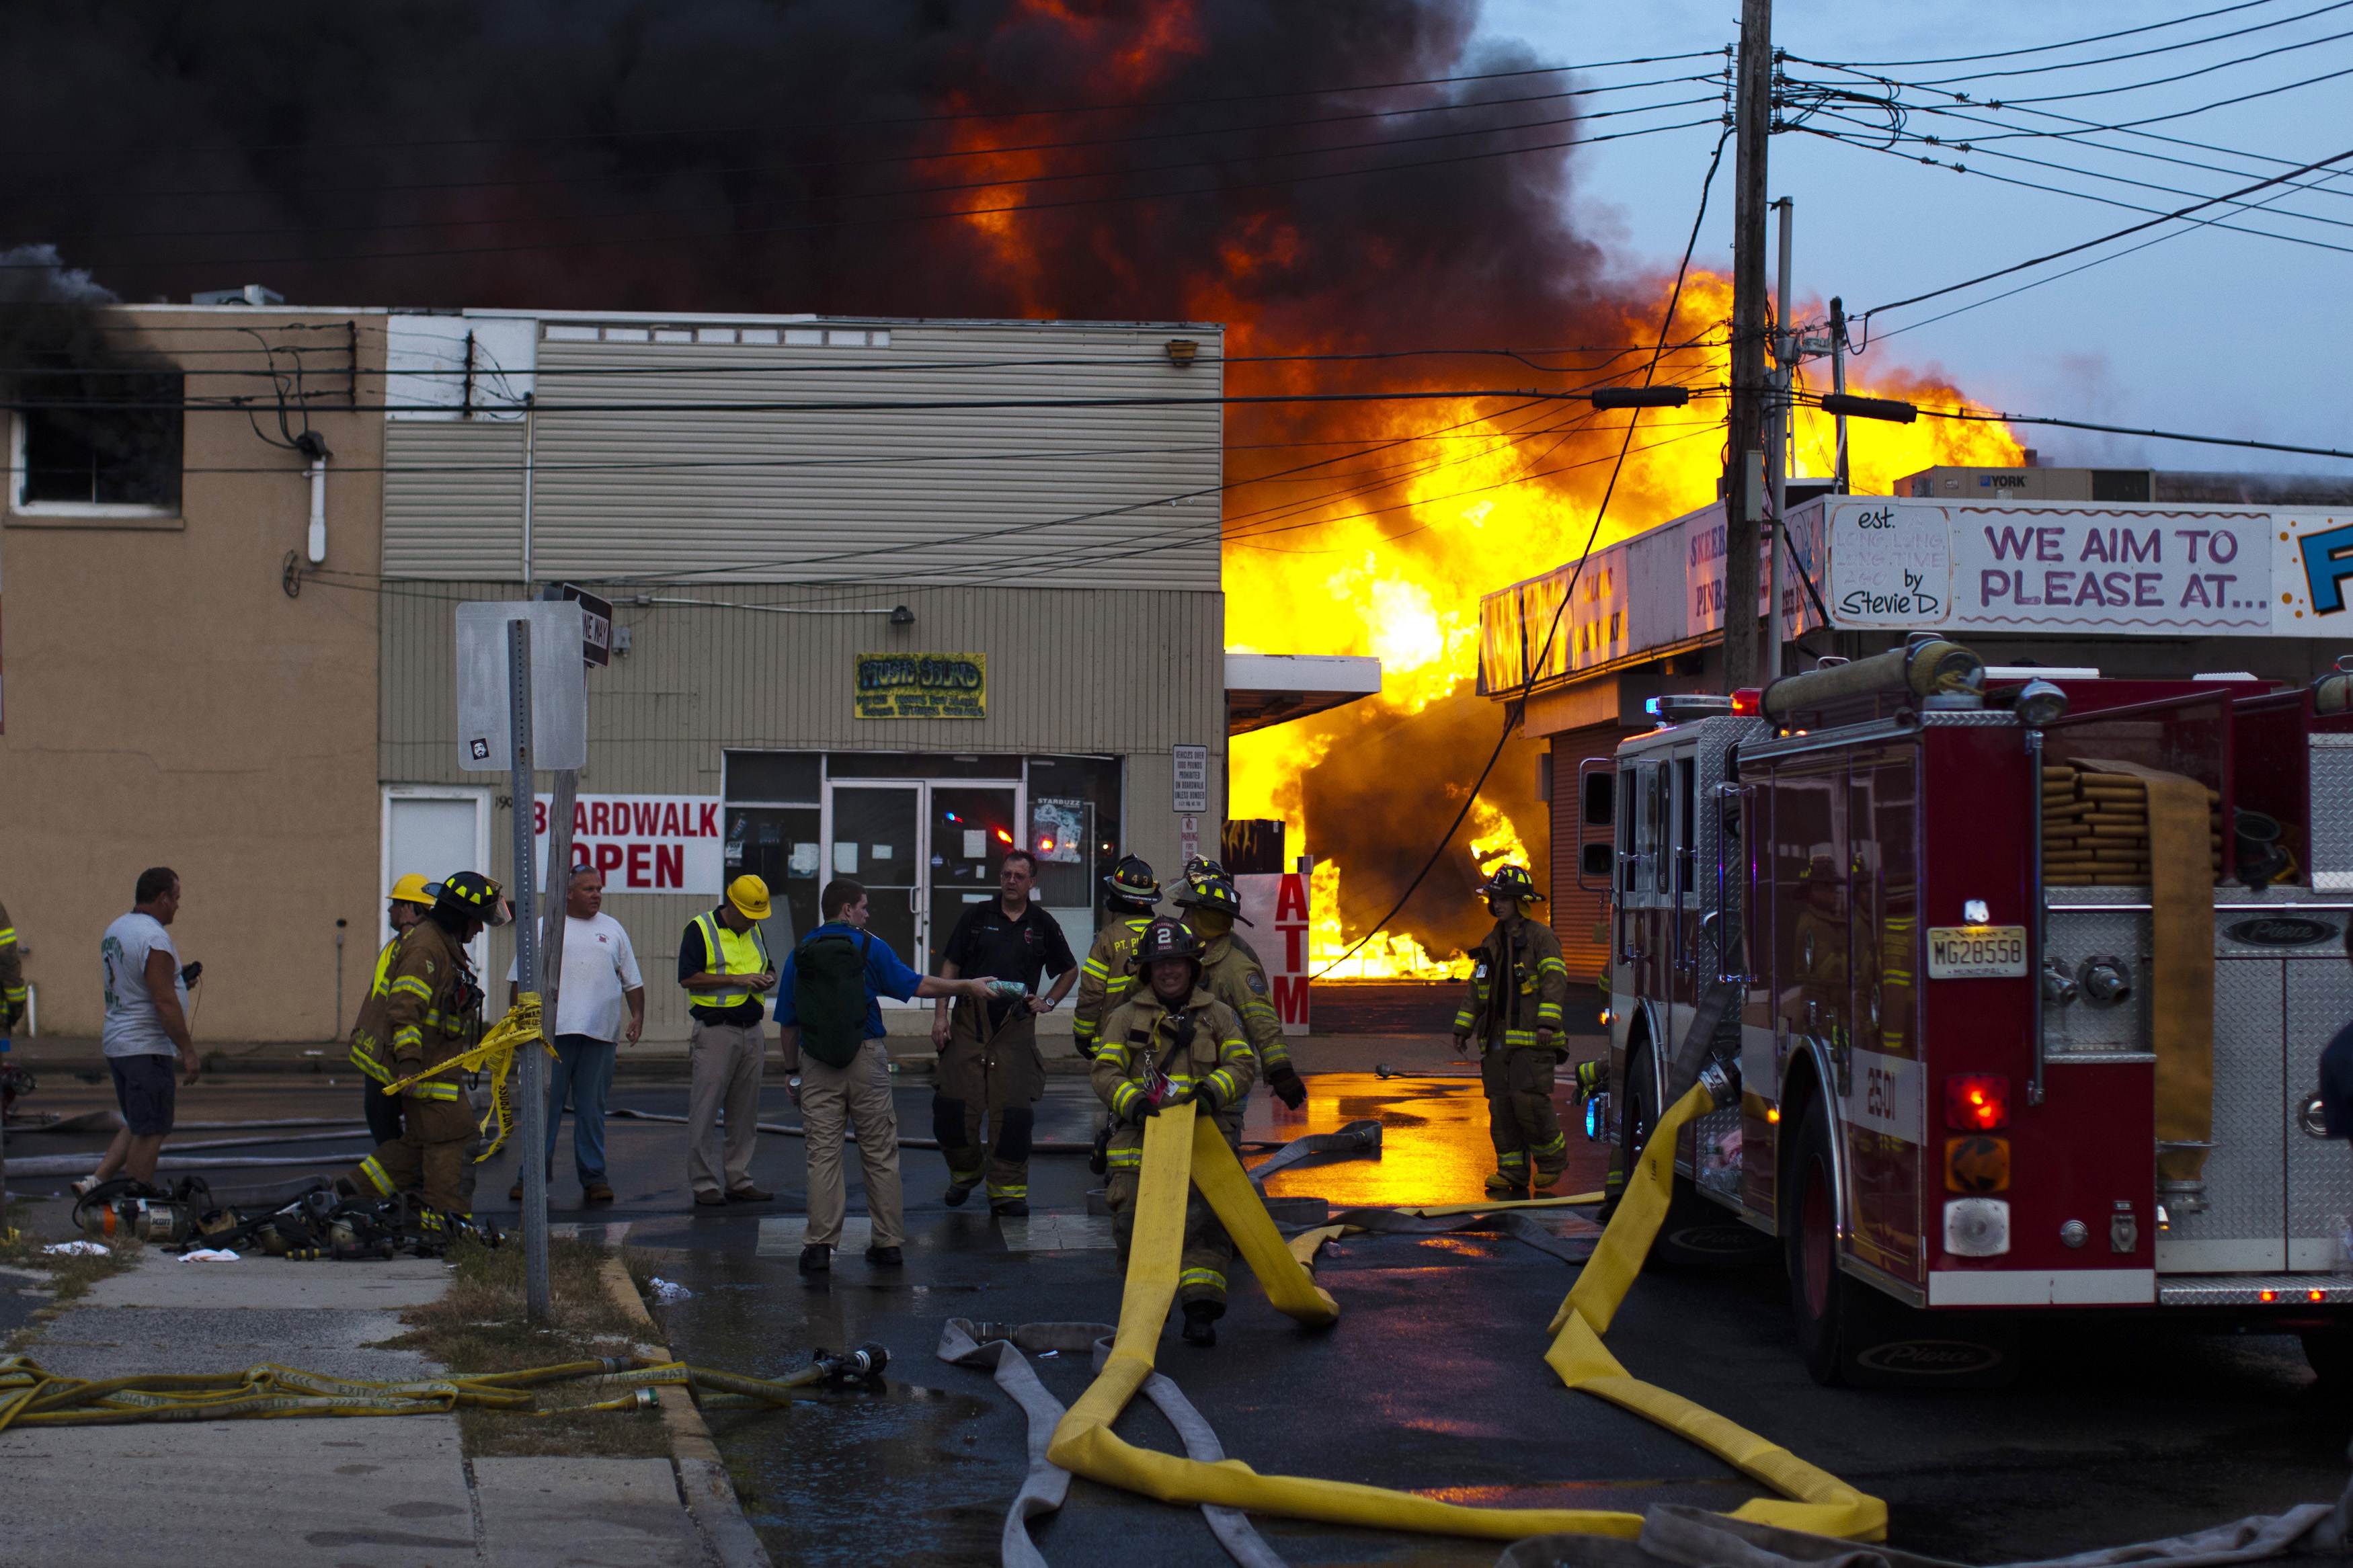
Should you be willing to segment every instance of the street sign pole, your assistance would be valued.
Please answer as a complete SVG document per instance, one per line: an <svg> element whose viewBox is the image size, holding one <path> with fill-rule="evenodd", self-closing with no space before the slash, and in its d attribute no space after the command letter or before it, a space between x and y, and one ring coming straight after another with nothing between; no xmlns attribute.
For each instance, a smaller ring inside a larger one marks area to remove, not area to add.
<svg viewBox="0 0 2353 1568"><path fill-rule="evenodd" d="M536 901L533 871L534 777L533 753L531 625L517 619L507 626L511 731L511 797L512 804L516 966L517 976L538 975L539 933L533 922ZM522 1099L522 1223L525 1250L527 1313L533 1322L545 1322L551 1314L546 1204L545 1135L545 1057L535 1043L522 1049L519 1092Z"/></svg>
<svg viewBox="0 0 2353 1568"><path fill-rule="evenodd" d="M556 770L556 787L551 805L540 948L539 990L543 1027L551 1039L554 1037L568 917L567 901L571 863L572 821L576 795L577 770ZM544 1142L536 1149L543 1186L548 1161ZM552 1124L561 1112L560 1103L545 1107L545 1121ZM551 1128L543 1124L542 1136L543 1141Z"/></svg>

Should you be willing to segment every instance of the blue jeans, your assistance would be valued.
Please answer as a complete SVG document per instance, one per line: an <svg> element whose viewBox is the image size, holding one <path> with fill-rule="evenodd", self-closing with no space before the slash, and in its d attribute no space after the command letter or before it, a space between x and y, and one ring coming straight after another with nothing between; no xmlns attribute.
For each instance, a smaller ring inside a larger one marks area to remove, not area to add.
<svg viewBox="0 0 2353 1568"><path fill-rule="evenodd" d="M558 1058L552 1069L546 1120L546 1156L551 1173L560 1132L561 1116L568 1095L574 1106L574 1144L577 1174L583 1184L605 1182L605 1126L607 1094L615 1073L617 1047L615 1042L596 1040L585 1035L566 1034L554 1037Z"/></svg>

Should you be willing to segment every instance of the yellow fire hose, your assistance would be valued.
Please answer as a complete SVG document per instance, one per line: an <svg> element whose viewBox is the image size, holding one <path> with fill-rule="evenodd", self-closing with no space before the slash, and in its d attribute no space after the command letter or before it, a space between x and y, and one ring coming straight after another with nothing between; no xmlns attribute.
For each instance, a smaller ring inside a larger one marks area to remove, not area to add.
<svg viewBox="0 0 2353 1568"><path fill-rule="evenodd" d="M1332 1523L1507 1540L1556 1532L1637 1538L1644 1517L1613 1510L1474 1508L1382 1488L1303 1477L1261 1475L1236 1459L1209 1463L1136 1447L1113 1435L1112 1424L1152 1371L1155 1352L1174 1300L1188 1186L1200 1189L1279 1311L1311 1326L1336 1321L1338 1304L1315 1283L1303 1258L1345 1226L1308 1233L1287 1247L1219 1131L1187 1104L1147 1121L1130 1261L1116 1336L1098 1378L1057 1425L1045 1457L1073 1473L1167 1502L1230 1508ZM1683 1436L1784 1496L1743 1504L1731 1517L1820 1534L1874 1542L1885 1537L1886 1506L1720 1415L1629 1374L1600 1342L1668 1211L1677 1132L1713 1104L1704 1089L1694 1089L1661 1119L1609 1227L1549 1327L1556 1337L1546 1359L1568 1388L1591 1393Z"/></svg>
<svg viewBox="0 0 2353 1568"><path fill-rule="evenodd" d="M816 1365L779 1380L760 1379L671 1362L587 1361L512 1372L386 1383L332 1377L271 1363L225 1373L150 1373L99 1380L58 1377L25 1356L0 1357L0 1432L14 1426L72 1426L150 1422L440 1414L464 1406L539 1415L652 1408L656 1386L684 1386L728 1405L779 1406L801 1396L798 1391L836 1375L830 1365ZM543 1405L530 1389L601 1379L628 1389L620 1395L586 1404Z"/></svg>

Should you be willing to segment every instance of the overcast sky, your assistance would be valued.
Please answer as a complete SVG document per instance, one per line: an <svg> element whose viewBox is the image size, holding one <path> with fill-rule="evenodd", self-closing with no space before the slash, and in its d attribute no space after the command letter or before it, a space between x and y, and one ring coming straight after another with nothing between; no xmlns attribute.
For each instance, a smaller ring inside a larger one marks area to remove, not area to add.
<svg viewBox="0 0 2353 1568"><path fill-rule="evenodd" d="M2009 411L2348 448L2345 373L2353 350L2353 254L2176 223L2105 248L1883 318L1873 333L1889 361L1939 365L1975 398ZM1796 200L1795 284L1799 297L1841 295L1850 312L1941 286L2140 221L2147 215L1964 174L1792 132L1772 138L1770 193ZM2081 93L2178 75L2284 46L2307 46L2173 82L2036 106L2104 125L2173 113L2352 67L2353 33L2353 4L2265 0L2178 26L2069 49L1932 67L1878 67L1880 73L1987 99ZM1966 5L1784 0L1776 21L1776 45L1818 60L1856 64L2028 48L2213 10L2219 2L1978 0ZM1587 232L1622 237L1618 251L1638 268L1671 267L1684 240L1715 131L1695 129L1598 146L1581 153L1578 221ZM1486 34L1522 42L1547 63L1716 47L1737 36L1736 0L1487 0ZM2108 153L2049 137L1986 143L2020 155L2194 192L2191 198L1938 147L1905 147L1979 169L2166 210L2285 171L2274 164L2106 132L2098 140L2227 167L2232 174ZM2353 73L2331 80L2145 127L2147 132L2305 163L2353 147ZM2021 432L2046 460L2345 472L2341 460L2047 431ZM2353 247L2353 159L2327 194L2295 195L2253 222L2329 245ZM2181 237L1941 321L1895 332L1946 310L2177 229ZM1729 270L1732 206L1728 150L1698 258ZM1992 79L1983 74L2154 48L2245 28L2244 37L2101 65ZM1989 114L2017 126L2074 130L2016 107L1978 111L1916 89L1905 101ZM1988 129L1915 111L1905 131L1964 138ZM1858 77L1791 62L1792 77L1877 90ZM1874 346L1858 369L1885 363ZM2329 222L2274 216L2289 208Z"/></svg>

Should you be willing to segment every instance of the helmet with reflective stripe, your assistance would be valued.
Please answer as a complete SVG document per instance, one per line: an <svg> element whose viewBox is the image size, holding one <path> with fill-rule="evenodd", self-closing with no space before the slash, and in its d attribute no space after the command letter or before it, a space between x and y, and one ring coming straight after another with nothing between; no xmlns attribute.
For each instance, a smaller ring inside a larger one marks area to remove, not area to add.
<svg viewBox="0 0 2353 1568"><path fill-rule="evenodd" d="M1219 861L1197 855L1188 858L1184 866L1183 876L1188 881L1206 876L1225 879L1229 875Z"/></svg>
<svg viewBox="0 0 2353 1568"><path fill-rule="evenodd" d="M1198 969L1200 946L1194 933L1182 921L1162 916L1153 921L1139 939L1134 954L1140 969L1162 960L1179 959L1190 962Z"/></svg>
<svg viewBox="0 0 2353 1568"><path fill-rule="evenodd" d="M1543 895L1538 892L1528 871L1516 864L1499 867L1475 891L1479 897L1489 900L1508 899L1524 902L1543 901Z"/></svg>
<svg viewBox="0 0 2353 1568"><path fill-rule="evenodd" d="M504 925L510 918L498 883L480 872L467 870L452 873L438 883L427 884L424 891L430 895L437 905L446 905L459 912L482 921L488 926Z"/></svg>
<svg viewBox="0 0 2353 1568"><path fill-rule="evenodd" d="M1128 855L1121 858L1109 876L1104 879L1104 885L1111 897L1146 906L1155 903L1161 896L1160 886L1152 867L1139 857Z"/></svg>
<svg viewBox="0 0 2353 1568"><path fill-rule="evenodd" d="M1175 904L1181 909L1202 909L1225 912L1251 924L1240 916L1238 892L1230 880L1220 874L1190 877L1175 897Z"/></svg>

